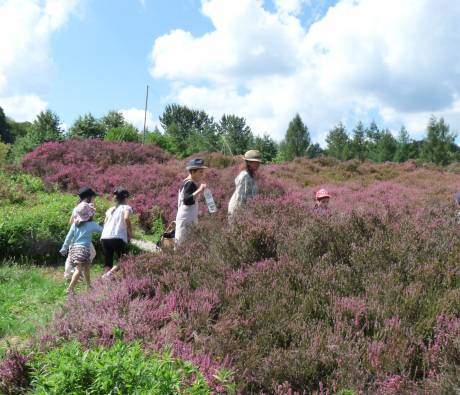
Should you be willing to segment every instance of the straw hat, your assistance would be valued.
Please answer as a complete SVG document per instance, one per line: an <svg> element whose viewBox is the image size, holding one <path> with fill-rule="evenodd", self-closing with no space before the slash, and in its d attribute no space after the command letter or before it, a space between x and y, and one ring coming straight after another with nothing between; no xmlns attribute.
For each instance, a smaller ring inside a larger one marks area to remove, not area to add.
<svg viewBox="0 0 460 395"><path fill-rule="evenodd" d="M244 154L243 159L246 161L258 162L262 162L261 155L259 151L257 150L249 150Z"/></svg>

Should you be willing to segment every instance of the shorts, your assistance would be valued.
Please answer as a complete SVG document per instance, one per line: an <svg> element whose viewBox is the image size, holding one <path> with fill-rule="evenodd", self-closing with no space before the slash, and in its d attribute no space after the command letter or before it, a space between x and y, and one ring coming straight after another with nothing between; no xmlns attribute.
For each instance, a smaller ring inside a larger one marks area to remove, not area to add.
<svg viewBox="0 0 460 395"><path fill-rule="evenodd" d="M73 267L77 265L77 263L86 264L90 264L91 262L91 253L90 248L82 245L75 245L70 248L69 255L69 261L71 266Z"/></svg>

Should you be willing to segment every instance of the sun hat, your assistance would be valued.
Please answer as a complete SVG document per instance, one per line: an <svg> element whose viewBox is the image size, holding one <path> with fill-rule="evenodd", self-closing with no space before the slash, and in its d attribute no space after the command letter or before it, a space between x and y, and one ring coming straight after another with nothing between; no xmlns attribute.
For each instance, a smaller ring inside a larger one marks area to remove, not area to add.
<svg viewBox="0 0 460 395"><path fill-rule="evenodd" d="M204 160L200 158L196 158L188 161L186 168L188 170L200 169L204 169L208 168L208 167L204 165Z"/></svg>
<svg viewBox="0 0 460 395"><path fill-rule="evenodd" d="M98 196L98 194L89 187L85 186L85 187L80 188L78 192L78 196L82 199L89 198L89 197Z"/></svg>
<svg viewBox="0 0 460 395"><path fill-rule="evenodd" d="M96 210L92 204L89 204L85 202L83 202L78 205L77 206L75 212L75 223L77 224L88 221L95 215Z"/></svg>
<svg viewBox="0 0 460 395"><path fill-rule="evenodd" d="M257 150L249 150L244 154L243 158L245 161L262 162L261 155L259 151Z"/></svg>
<svg viewBox="0 0 460 395"><path fill-rule="evenodd" d="M330 194L325 189L321 189L316 192L316 199L318 200L324 198L330 198Z"/></svg>
<svg viewBox="0 0 460 395"><path fill-rule="evenodd" d="M121 199L125 199L129 197L130 195L129 191L123 187L118 187L114 189L113 194L114 195L118 198Z"/></svg>

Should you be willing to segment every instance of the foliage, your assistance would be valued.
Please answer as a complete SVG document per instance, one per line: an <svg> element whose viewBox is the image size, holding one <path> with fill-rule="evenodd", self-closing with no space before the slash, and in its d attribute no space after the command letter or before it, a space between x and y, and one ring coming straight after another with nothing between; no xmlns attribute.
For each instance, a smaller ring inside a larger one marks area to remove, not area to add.
<svg viewBox="0 0 460 395"><path fill-rule="evenodd" d="M119 112L113 110L108 112L105 116L103 116L100 122L104 128L106 133L112 129L122 128L128 125L124 118L123 113Z"/></svg>
<svg viewBox="0 0 460 395"><path fill-rule="evenodd" d="M14 137L11 132L9 123L8 123L3 109L0 106L0 142L7 144L10 144L14 142Z"/></svg>
<svg viewBox="0 0 460 395"><path fill-rule="evenodd" d="M168 352L158 355L147 355L143 353L139 343L132 343L126 344L118 340L114 345L108 348L100 347L86 351L78 342L71 342L48 352L36 355L30 363L31 367L31 394L53 393L60 394L68 393L77 394L97 393L102 394L112 393L117 394L209 394L211 391L206 381L192 363L175 359Z"/></svg>
<svg viewBox="0 0 460 395"><path fill-rule="evenodd" d="M151 144L156 145L166 151L172 153L174 153L174 149L173 145L172 138L171 136L160 132L157 127L155 130L146 134L145 141L146 144Z"/></svg>
<svg viewBox="0 0 460 395"><path fill-rule="evenodd" d="M12 147L8 144L2 143L0 141L0 167L1 167L5 166L8 154L11 148Z"/></svg>
<svg viewBox="0 0 460 395"><path fill-rule="evenodd" d="M18 133L15 143L13 146L12 154L13 158L17 160L22 158L22 156L31 151L43 143L62 140L63 136L63 132L60 120L56 113L55 113L50 110L46 110L39 113L33 123L29 126L24 127L17 124L16 126ZM22 128L25 134L19 135Z"/></svg>
<svg viewBox="0 0 460 395"><path fill-rule="evenodd" d="M345 128L345 126L341 123L340 123L331 130L326 138L327 146L326 153L340 160L347 160L352 158L352 154L350 144L350 140Z"/></svg>
<svg viewBox="0 0 460 395"><path fill-rule="evenodd" d="M216 151L218 142L217 133L213 118L208 115L203 111L191 109L185 106L174 105L167 105L163 113L160 117L160 122L166 134L170 138L174 151L178 156L182 157L205 150L210 151Z"/></svg>
<svg viewBox="0 0 460 395"><path fill-rule="evenodd" d="M290 123L285 137L280 146L280 152L283 159L288 161L292 160L297 157L306 156L308 147L310 146L311 141L309 132L307 126L303 122L299 114L297 114Z"/></svg>
<svg viewBox="0 0 460 395"><path fill-rule="evenodd" d="M83 116L79 116L70 129L68 137L71 138L91 138L100 139L104 138L105 132L105 126L90 113Z"/></svg>
<svg viewBox="0 0 460 395"><path fill-rule="evenodd" d="M243 154L252 147L254 141L254 137L250 128L246 123L245 118L232 115L223 115L218 126L220 135L225 139L225 143L231 151L231 155L239 155Z"/></svg>
<svg viewBox="0 0 460 395"><path fill-rule="evenodd" d="M128 125L109 129L105 135L104 139L108 141L133 142L140 142L140 136L137 129L131 125Z"/></svg>
<svg viewBox="0 0 460 395"><path fill-rule="evenodd" d="M276 143L269 135L265 134L263 137L257 136L254 141L254 148L260 152L262 157L263 163L269 163L274 161L278 153L278 147Z"/></svg>
<svg viewBox="0 0 460 395"><path fill-rule="evenodd" d="M455 208L449 203L433 203L432 197L448 198L454 195L452 190L439 190L444 178L456 175L439 174L439 170L409 169L398 174L405 180L412 180L410 185L377 180L359 188L351 182L340 186L326 185L333 197L330 215L316 215L308 198L318 186L253 201L231 226L226 226L225 216L201 219L200 226L191 234L188 242L175 254L148 254L125 261L117 285L102 286L91 293L82 295L48 331L52 338L76 339L88 346L95 343L113 344L113 330L118 327L123 331L126 341L139 340L149 349L160 350L163 344L171 344L174 357L193 360L207 378L214 376L208 368L229 357L224 366L234 369L244 392L272 392L277 385L287 382L292 391L320 392L320 385L331 392L335 388L352 388L358 393L387 393L391 390L421 392L440 386L453 386L458 373L460 324L459 285L457 255L460 239L454 229ZM297 168L320 163L320 158L315 162L298 162ZM358 161L358 167L350 167L349 172L365 172ZM427 192L425 183L429 183L433 192Z"/></svg>
<svg viewBox="0 0 460 395"><path fill-rule="evenodd" d="M427 129L427 137L423 144L420 158L421 156L422 161L434 163L440 165L446 165L456 159L456 152L458 152L458 148L454 145L456 135L450 132L450 128L441 117L438 121L435 117L431 117Z"/></svg>
<svg viewBox="0 0 460 395"><path fill-rule="evenodd" d="M7 262L0 262L0 340L0 350L9 344L17 345L24 341L26 337L34 334L38 327L48 322L53 316L53 309L64 300L64 284L62 280L62 267L52 268L39 267L28 264L24 265L14 264Z"/></svg>

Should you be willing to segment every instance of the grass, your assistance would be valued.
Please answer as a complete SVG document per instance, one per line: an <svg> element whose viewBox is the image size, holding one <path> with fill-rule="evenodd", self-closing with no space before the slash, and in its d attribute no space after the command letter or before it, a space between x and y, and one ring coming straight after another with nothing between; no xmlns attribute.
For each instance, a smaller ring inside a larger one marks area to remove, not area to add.
<svg viewBox="0 0 460 395"><path fill-rule="evenodd" d="M38 328L51 320L55 311L66 299L65 290L67 285L63 278L63 261L61 266L38 266L21 264L10 262L0 262L0 357L10 345L18 349ZM96 264L92 266L92 273L94 277L102 272L102 267ZM76 288L84 288L83 282Z"/></svg>

